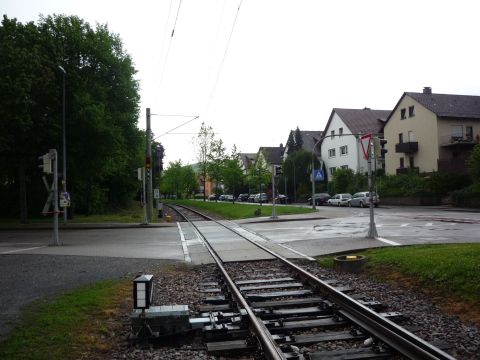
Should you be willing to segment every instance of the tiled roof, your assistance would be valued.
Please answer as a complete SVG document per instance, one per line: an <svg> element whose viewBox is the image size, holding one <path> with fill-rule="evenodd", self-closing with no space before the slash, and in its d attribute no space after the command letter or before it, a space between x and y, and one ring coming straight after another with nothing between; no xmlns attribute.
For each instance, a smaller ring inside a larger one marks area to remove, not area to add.
<svg viewBox="0 0 480 360"><path fill-rule="evenodd" d="M312 149L314 145L323 135L323 131L300 131L302 137L303 143L302 148L307 151L312 151Z"/></svg>
<svg viewBox="0 0 480 360"><path fill-rule="evenodd" d="M360 133L366 134L367 133L378 134L383 132L383 127L387 118L390 114L392 110L373 110L368 108L360 109L348 109L334 108L333 110L339 115L343 122L347 125L351 132L355 134Z"/></svg>
<svg viewBox="0 0 480 360"><path fill-rule="evenodd" d="M248 169L254 161L256 157L256 154L254 153L240 153L239 155L242 162L246 170L247 169Z"/></svg>
<svg viewBox="0 0 480 360"><path fill-rule="evenodd" d="M283 160L282 156L285 149L284 147L260 147L259 151L263 152L266 158L267 163L277 165L282 164Z"/></svg>
<svg viewBox="0 0 480 360"><path fill-rule="evenodd" d="M440 117L465 118L480 118L480 96L464 95L436 94L432 94L409 92L404 93L413 98L425 107Z"/></svg>

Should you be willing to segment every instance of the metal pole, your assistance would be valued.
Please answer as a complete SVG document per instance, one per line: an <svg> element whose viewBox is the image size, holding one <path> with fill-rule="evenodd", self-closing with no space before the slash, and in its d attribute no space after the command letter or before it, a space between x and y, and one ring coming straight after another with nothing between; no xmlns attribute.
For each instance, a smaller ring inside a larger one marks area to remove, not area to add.
<svg viewBox="0 0 480 360"><path fill-rule="evenodd" d="M150 113L150 108L146 108L147 142L147 155L148 161L150 165L150 169L148 169L148 188L146 202L147 206L148 222L152 222L152 216L153 194L152 174L151 163L151 157L152 153L151 144L152 138L151 134Z"/></svg>
<svg viewBox="0 0 480 360"><path fill-rule="evenodd" d="M53 177L54 175L53 184L53 210L54 214L53 221L53 236L51 244L52 246L56 246L60 245L58 227L58 216L59 212L58 201L58 172L57 153L55 149L49 149L49 156L53 161Z"/></svg>
<svg viewBox="0 0 480 360"><path fill-rule="evenodd" d="M272 165L272 214L271 218L273 219L277 219L278 218L276 212L275 203L276 205L275 198L275 165Z"/></svg>
<svg viewBox="0 0 480 360"><path fill-rule="evenodd" d="M314 150L313 148L312 154L311 173L312 191L312 209L316 210L315 201L315 187L314 168Z"/></svg>
<svg viewBox="0 0 480 360"><path fill-rule="evenodd" d="M369 229L368 233L366 237L367 238L374 239L372 238L378 237L378 235L375 224L374 217L374 209L372 191L372 167L371 162L372 156L370 148L369 150L370 150L368 154L368 179L369 197L370 201L369 202L370 218Z"/></svg>
<svg viewBox="0 0 480 360"><path fill-rule="evenodd" d="M143 221L143 225L147 225L148 224L147 220L146 203L146 181L145 177L146 177L145 173L145 169L143 166L142 171L142 186L143 204L143 210L144 216Z"/></svg>
<svg viewBox="0 0 480 360"><path fill-rule="evenodd" d="M62 132L63 150L62 154L63 168L63 174L62 181L63 187L63 191L65 194L67 190L66 183L67 179L66 174L66 123L65 119L66 109L66 70L62 66L58 66L61 71L62 71L63 75L63 89L62 112ZM64 224L67 224L67 207L63 207L64 215Z"/></svg>

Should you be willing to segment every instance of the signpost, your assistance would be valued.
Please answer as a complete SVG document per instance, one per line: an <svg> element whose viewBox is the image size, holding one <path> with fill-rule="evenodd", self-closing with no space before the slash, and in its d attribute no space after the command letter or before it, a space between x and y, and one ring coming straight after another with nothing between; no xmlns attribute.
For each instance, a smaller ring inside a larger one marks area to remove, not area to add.
<svg viewBox="0 0 480 360"><path fill-rule="evenodd" d="M373 149L371 145L372 141L372 134L367 134L362 136L360 140L365 159L368 161L368 178L369 200L370 217L369 228L368 233L366 237L372 239L378 237L378 235L375 224L374 219L374 210L372 186L372 167L371 163L372 159L372 155L371 153Z"/></svg>

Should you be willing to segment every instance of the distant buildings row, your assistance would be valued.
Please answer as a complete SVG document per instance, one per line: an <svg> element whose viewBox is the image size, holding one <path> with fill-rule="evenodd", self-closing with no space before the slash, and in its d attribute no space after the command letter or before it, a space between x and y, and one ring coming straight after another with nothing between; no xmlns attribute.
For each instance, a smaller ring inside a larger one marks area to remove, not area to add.
<svg viewBox="0 0 480 360"><path fill-rule="evenodd" d="M347 109L333 108L324 131L301 131L303 142L302 148L307 151L313 151L324 163L330 182L336 169L348 168L358 172L367 172L367 162L364 158L360 142L360 134L372 134L386 140L385 148L387 152L384 159L376 164L377 168L383 167L388 174L444 172L467 173L466 161L474 145L480 143L480 96L460 95L434 94L431 88L425 87L422 93L408 92L403 93L393 110L355 109ZM247 170L261 155L268 165L280 165L287 156L288 147L260 147L257 153L241 153L242 166Z"/></svg>

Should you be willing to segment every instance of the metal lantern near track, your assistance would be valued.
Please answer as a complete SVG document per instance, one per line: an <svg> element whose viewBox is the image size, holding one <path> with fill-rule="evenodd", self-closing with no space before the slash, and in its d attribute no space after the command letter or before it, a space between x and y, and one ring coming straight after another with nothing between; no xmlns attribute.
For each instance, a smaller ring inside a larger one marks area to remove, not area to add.
<svg viewBox="0 0 480 360"><path fill-rule="evenodd" d="M133 280L133 287L134 309L148 309L150 306L152 301L153 287L153 275L142 274Z"/></svg>

